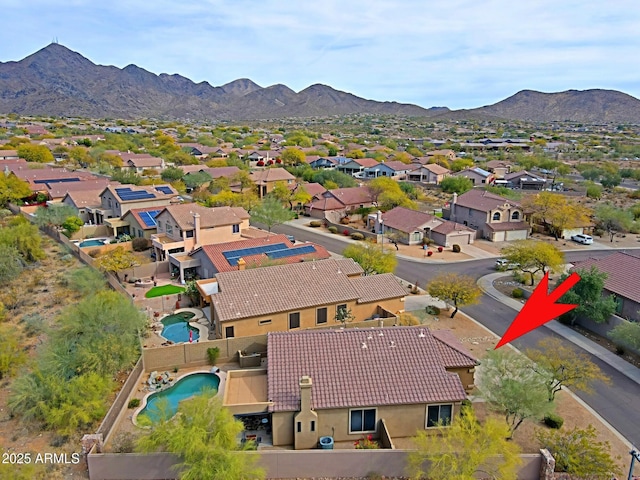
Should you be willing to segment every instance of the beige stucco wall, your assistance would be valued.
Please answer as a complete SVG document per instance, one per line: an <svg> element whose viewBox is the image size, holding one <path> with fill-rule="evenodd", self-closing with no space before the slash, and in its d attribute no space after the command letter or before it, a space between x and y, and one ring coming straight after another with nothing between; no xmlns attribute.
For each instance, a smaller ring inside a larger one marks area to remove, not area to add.
<svg viewBox="0 0 640 480"><path fill-rule="evenodd" d="M199 244L206 245L241 240L241 232L249 227L249 220L247 219L240 222L239 232L234 234L232 225L225 225L212 228L201 228L199 238ZM166 211L157 216L157 233L163 233L177 242L183 242L185 251L190 251L194 247L196 239L195 236L191 237L186 237L186 231L182 231L172 217L169 212ZM170 234L166 232L166 223L171 224L172 230Z"/></svg>
<svg viewBox="0 0 640 480"><path fill-rule="evenodd" d="M275 331L289 331L289 313L300 311L300 329L307 329L311 328L342 325L335 320L337 304L327 304L327 322L322 324L316 324L316 315L317 307L299 310L294 310L238 320L219 322L215 309L215 301L211 301L211 308L212 317L216 324L216 335L219 339L224 337L226 327L234 326L234 337L241 337L253 335L260 335ZM404 302L399 298L361 304L357 304L355 301L345 302L355 317L355 322L369 319L379 313L379 306L388 311L395 313L404 309ZM261 325L260 321L272 320L271 322Z"/></svg>

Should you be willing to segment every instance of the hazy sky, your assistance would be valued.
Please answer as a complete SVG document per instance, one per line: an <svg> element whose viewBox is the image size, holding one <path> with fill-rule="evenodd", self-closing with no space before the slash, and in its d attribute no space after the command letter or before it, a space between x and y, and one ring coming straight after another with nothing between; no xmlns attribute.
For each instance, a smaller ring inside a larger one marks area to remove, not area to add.
<svg viewBox="0 0 640 480"><path fill-rule="evenodd" d="M279 83L298 91L318 82L365 98L413 103L426 107L473 108L497 102L525 88L547 92L595 88L616 89L640 98L640 4L639 0L586 1L564 0L341 0L290 1L278 0L3 0L1 14L0 61L19 60L49 44L54 39L98 64L122 67L132 63L154 73L178 73L196 82L207 81L215 87L240 78L249 78L263 87Z"/></svg>

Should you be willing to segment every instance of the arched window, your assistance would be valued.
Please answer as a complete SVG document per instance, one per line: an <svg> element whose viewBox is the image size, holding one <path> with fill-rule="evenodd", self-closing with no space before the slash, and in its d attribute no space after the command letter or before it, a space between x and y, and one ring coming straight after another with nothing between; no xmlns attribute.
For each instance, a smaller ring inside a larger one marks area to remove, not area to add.
<svg viewBox="0 0 640 480"><path fill-rule="evenodd" d="M500 212L495 212L493 215L492 219L495 221L499 221L501 220L501 216Z"/></svg>
<svg viewBox="0 0 640 480"><path fill-rule="evenodd" d="M518 211L514 211L511 216L511 219L514 220L519 220L520 218L520 212Z"/></svg>

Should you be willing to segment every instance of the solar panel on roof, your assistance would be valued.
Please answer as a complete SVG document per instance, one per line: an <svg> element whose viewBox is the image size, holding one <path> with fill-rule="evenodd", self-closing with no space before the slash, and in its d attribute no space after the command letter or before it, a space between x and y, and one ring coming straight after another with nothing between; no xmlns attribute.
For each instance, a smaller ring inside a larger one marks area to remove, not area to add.
<svg viewBox="0 0 640 480"><path fill-rule="evenodd" d="M51 184L60 183L77 182L81 180L77 177L73 177L71 178L47 179L35 180L34 181L35 184Z"/></svg>
<svg viewBox="0 0 640 480"><path fill-rule="evenodd" d="M148 227L153 227L157 226L157 223L155 218L161 210L154 210L152 211L148 211L138 212L138 214L143 222Z"/></svg>
<svg viewBox="0 0 640 480"><path fill-rule="evenodd" d="M146 191L123 191L121 192L117 192L119 197L124 201L134 200L138 200L156 198L154 194Z"/></svg>
<svg viewBox="0 0 640 480"><path fill-rule="evenodd" d="M173 192L170 187L166 186L158 186L160 187L156 187L156 190L162 193L167 194L172 194Z"/></svg>
<svg viewBox="0 0 640 480"><path fill-rule="evenodd" d="M131 188L127 187L122 187L120 188L116 188L115 191L119 194L125 192L130 192L132 191Z"/></svg>
<svg viewBox="0 0 640 480"><path fill-rule="evenodd" d="M301 247L295 247L273 251L267 253L268 257L272 259L277 259L289 257L299 255L307 254L316 252L314 245L306 245Z"/></svg>
<svg viewBox="0 0 640 480"><path fill-rule="evenodd" d="M286 249L286 245L283 243L276 243L278 244L260 245L262 246L253 247L222 252L223 255L227 260L230 265L236 265L239 258L270 252L272 251Z"/></svg>

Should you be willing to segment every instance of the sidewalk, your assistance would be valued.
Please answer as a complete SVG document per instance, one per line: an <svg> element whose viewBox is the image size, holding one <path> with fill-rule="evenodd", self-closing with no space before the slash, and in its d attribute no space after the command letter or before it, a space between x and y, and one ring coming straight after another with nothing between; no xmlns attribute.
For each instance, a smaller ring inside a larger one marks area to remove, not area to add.
<svg viewBox="0 0 640 480"><path fill-rule="evenodd" d="M631 364L622 359L612 352L591 341L568 327L554 320L544 324L555 333L581 348L591 353L633 381L640 385L640 370ZM497 290L493 285L494 280L504 275L504 272L498 272L482 276L477 282L480 288L489 296L517 311L521 311L523 304L519 301L511 298Z"/></svg>

